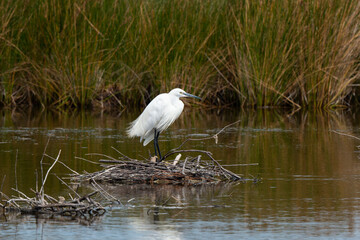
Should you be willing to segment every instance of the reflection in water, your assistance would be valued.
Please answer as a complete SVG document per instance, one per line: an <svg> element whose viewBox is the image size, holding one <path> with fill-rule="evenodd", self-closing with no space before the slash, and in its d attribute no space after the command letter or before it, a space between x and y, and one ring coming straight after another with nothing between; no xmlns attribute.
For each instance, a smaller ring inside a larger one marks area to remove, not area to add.
<svg viewBox="0 0 360 240"><path fill-rule="evenodd" d="M145 185L141 184L131 185L107 185L102 187L113 196L120 200L124 206L143 207L145 212L144 216L151 222L153 223L160 220L160 217L163 220L171 216L170 212L174 210L176 215L184 214L188 213L183 209L190 209L199 207L204 208L225 208L227 203L225 202L221 205L218 203L211 203L211 199L216 197L223 198L229 195L233 188L237 184L226 183L216 184L197 186L189 186L185 187L177 185Z"/></svg>
<svg viewBox="0 0 360 240"><path fill-rule="evenodd" d="M343 238L360 238L359 228L360 198L360 164L358 148L360 140L337 134L330 130L334 130L360 137L359 113L339 112L301 112L291 113L279 110L258 110L260 111L222 112L218 113L198 111L185 112L160 139L160 146L164 153L177 146L191 134L193 138L213 135L226 125L240 119L238 124L227 129L220 135L218 144L213 140L189 142L183 147L207 150L213 152L215 158L225 165L259 163L258 165L228 166L230 170L246 176L259 176L264 180L258 184L219 185L194 187L135 185L125 186L108 186L107 190L122 200L125 206L114 208L100 222L93 225L89 229L96 237L120 235L135 238L166 238L177 239L219 237L240 235L246 238L301 238L306 237ZM14 194L11 190L15 181L15 160L18 166L16 170L19 189L26 191L35 186L35 171L39 169L39 162L49 139L49 144L46 150L47 154L54 156L62 149L61 160L77 172L99 170L99 166L74 157L78 156L93 160L87 153L103 153L115 157L119 156L111 147L115 147L125 154L139 159L146 158L153 149L151 145L145 148L135 139L131 140L125 137L125 128L139 113L122 114L121 116L91 113L53 113L1 112L0 117L0 180L6 175L3 191L8 194ZM68 191L55 177L49 177L46 188L47 194L66 196ZM54 232L69 229L79 235L82 231L78 224L55 223L53 227L48 221L43 227ZM18 225L18 235L24 234L23 227L34 219L17 225L9 222L0 226L0 233L13 233ZM53 170L60 176L69 172L59 164ZM44 159L48 164L52 163L51 159Z"/></svg>

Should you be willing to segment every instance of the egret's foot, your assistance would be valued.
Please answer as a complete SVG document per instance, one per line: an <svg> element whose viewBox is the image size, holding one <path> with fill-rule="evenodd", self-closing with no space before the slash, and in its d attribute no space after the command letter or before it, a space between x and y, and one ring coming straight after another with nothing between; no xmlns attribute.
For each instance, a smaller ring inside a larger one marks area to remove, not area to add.
<svg viewBox="0 0 360 240"><path fill-rule="evenodd" d="M152 156L150 159L150 163L157 163L158 161L158 156L154 155L156 156Z"/></svg>
<svg viewBox="0 0 360 240"><path fill-rule="evenodd" d="M162 162L163 158L161 157L157 157L157 163L158 163Z"/></svg>

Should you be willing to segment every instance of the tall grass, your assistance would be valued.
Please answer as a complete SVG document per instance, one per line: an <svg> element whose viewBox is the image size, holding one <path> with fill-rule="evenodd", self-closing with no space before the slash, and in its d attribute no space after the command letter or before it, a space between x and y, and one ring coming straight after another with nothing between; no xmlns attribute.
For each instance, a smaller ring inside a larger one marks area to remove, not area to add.
<svg viewBox="0 0 360 240"><path fill-rule="evenodd" d="M243 1L235 8L231 8L234 21L232 30L228 39L227 49L219 57L224 66L226 71L230 73L235 81L234 88L241 92L245 101L252 105L276 105L289 104L293 106L328 107L348 104L347 99L351 90L351 84L359 79L360 36L359 21L359 3L355 1L274 1Z"/></svg>
<svg viewBox="0 0 360 240"><path fill-rule="evenodd" d="M98 1L74 0L36 0L32 1L0 0L0 101L4 106L35 105L59 108L112 107L123 108L145 104L157 94L178 87L203 97L206 104L223 105L264 106L275 105L296 107L325 108L350 104L354 83L359 80L360 38L359 20L360 4L356 1L276 1L178 0L120 0Z"/></svg>

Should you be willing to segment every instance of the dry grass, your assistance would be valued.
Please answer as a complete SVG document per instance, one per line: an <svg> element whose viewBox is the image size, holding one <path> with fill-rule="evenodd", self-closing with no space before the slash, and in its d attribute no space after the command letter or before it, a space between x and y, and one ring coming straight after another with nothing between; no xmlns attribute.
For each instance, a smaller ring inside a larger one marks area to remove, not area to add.
<svg viewBox="0 0 360 240"><path fill-rule="evenodd" d="M58 0L14 1L5 0L0 2L0 101L2 105L13 107L30 105L57 108L85 108L92 107L124 109L128 106L144 105L157 94L178 87L203 97L208 105L281 106L316 108L326 108L348 106L352 103L353 84L359 80L360 33L359 26L360 3L356 1L268 1L199 1L181 0L176 2L165 0L136 1L124 0L96 1L62 1Z"/></svg>

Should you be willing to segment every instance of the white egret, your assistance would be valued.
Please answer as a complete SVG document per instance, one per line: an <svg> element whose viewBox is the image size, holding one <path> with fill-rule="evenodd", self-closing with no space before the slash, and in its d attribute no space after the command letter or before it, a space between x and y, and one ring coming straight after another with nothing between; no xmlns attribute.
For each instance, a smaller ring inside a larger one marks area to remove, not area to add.
<svg viewBox="0 0 360 240"><path fill-rule="evenodd" d="M179 88L175 88L168 93L162 93L157 96L149 103L145 109L137 119L132 122L127 130L128 137L140 137L140 142L144 141L143 144L145 147L150 141L154 140L155 156L158 153L159 160L161 161L162 159L159 146L158 141L159 134L165 130L179 117L182 112L184 107L184 103L179 99L182 97L189 97L196 98L201 100L201 98L194 95L190 94Z"/></svg>

